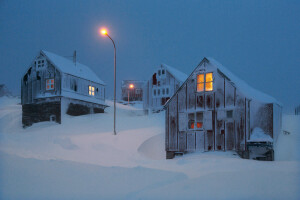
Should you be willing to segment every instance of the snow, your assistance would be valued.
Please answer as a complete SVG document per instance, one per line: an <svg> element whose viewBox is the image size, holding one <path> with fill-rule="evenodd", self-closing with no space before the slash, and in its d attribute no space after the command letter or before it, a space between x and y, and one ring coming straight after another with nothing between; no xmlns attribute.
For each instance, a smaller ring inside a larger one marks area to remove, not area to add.
<svg viewBox="0 0 300 200"><path fill-rule="evenodd" d="M259 142L264 141L269 142L273 142L273 139L260 128L258 127L256 127L256 129L255 127L251 133L249 142Z"/></svg>
<svg viewBox="0 0 300 200"><path fill-rule="evenodd" d="M213 58L209 57L210 58L207 58L211 64L218 68L221 72L225 74L231 81L240 91L241 92L249 98L252 99L252 98L259 101L263 103L276 103L280 105L282 104L272 97L264 93L253 88L247 84L247 83L236 76L225 67Z"/></svg>
<svg viewBox="0 0 300 200"><path fill-rule="evenodd" d="M169 160L165 160L164 143L164 112L147 116L141 115L139 106L133 107L117 103L117 136L113 135L113 102L106 101L111 107L107 108L105 113L75 117L66 115L62 118L62 125L51 122L38 123L23 130L21 123L21 105L18 104L20 100L11 98L0 98L0 199L296 199L300 199L300 171L299 167L300 119L294 116L284 116L283 127L292 134L288 135L281 134L276 145L275 154L276 161L272 162L240 159L234 151L223 152L192 153ZM281 152L276 154L276 150Z"/></svg>
<svg viewBox="0 0 300 200"><path fill-rule="evenodd" d="M170 74L171 73L174 77L174 78L183 83L188 77L186 74L172 67L165 64L162 64L162 66L168 70Z"/></svg>
<svg viewBox="0 0 300 200"><path fill-rule="evenodd" d="M53 53L44 50L40 51L45 55L54 66L62 72L68 74L83 78L83 79L90 80L90 81L104 85L106 84L88 67L78 62L76 62L76 66L72 61L65 58L57 55Z"/></svg>

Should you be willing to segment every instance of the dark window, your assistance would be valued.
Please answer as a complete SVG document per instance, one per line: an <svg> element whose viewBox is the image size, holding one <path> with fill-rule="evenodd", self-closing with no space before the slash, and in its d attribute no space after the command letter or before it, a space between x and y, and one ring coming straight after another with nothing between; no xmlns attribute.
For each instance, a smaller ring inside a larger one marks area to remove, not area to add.
<svg viewBox="0 0 300 200"><path fill-rule="evenodd" d="M157 82L156 73L154 73L152 79L152 83L153 85L157 85Z"/></svg>
<svg viewBox="0 0 300 200"><path fill-rule="evenodd" d="M160 95L160 89L158 89L158 95Z"/></svg>
<svg viewBox="0 0 300 200"><path fill-rule="evenodd" d="M162 91L162 95L165 95L165 89L163 87Z"/></svg>
<svg viewBox="0 0 300 200"><path fill-rule="evenodd" d="M156 96L156 89L154 89L153 92L154 96Z"/></svg>
<svg viewBox="0 0 300 200"><path fill-rule="evenodd" d="M160 86L160 81L159 82L158 80L157 85Z"/></svg>
<svg viewBox="0 0 300 200"><path fill-rule="evenodd" d="M227 118L232 118L233 116L233 112L234 111L230 110L228 111L227 112Z"/></svg>
<svg viewBox="0 0 300 200"><path fill-rule="evenodd" d="M162 75L165 74L165 70L162 70Z"/></svg>
<svg viewBox="0 0 300 200"><path fill-rule="evenodd" d="M197 107L203 108L204 106L204 97L202 95L198 95L200 96L197 96Z"/></svg>
<svg viewBox="0 0 300 200"><path fill-rule="evenodd" d="M161 70L158 70L158 74L160 77L161 73Z"/></svg>
<svg viewBox="0 0 300 200"><path fill-rule="evenodd" d="M169 94L169 88L166 88L166 94Z"/></svg>
<svg viewBox="0 0 300 200"><path fill-rule="evenodd" d="M207 108L212 108L212 107L213 101L212 103L213 100L211 95L207 95L206 98L206 104Z"/></svg>

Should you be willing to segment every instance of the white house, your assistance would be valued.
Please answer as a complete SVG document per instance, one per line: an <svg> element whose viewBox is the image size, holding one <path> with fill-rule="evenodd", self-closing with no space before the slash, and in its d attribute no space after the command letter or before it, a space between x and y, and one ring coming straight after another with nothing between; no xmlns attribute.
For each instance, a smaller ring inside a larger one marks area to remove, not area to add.
<svg viewBox="0 0 300 200"><path fill-rule="evenodd" d="M186 79L187 75L172 67L165 64L161 64L160 66L155 72L149 80L145 83L143 97L143 105L145 110L152 112L156 112L162 110L164 105L177 90Z"/></svg>
<svg viewBox="0 0 300 200"><path fill-rule="evenodd" d="M23 76L21 82L22 119L23 126L29 126L33 123L43 121L55 121L61 124L61 116L64 112L70 115L80 115L92 113L102 113L107 106L105 103L105 84L91 69L84 65L76 62L76 51L74 54L73 61L57 55L53 53L41 50L28 68L26 72Z"/></svg>

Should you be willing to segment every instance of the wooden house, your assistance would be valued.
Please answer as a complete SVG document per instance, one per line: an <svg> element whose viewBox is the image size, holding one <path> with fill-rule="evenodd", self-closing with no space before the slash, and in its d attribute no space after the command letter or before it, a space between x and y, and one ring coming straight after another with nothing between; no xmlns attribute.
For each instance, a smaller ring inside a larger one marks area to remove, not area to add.
<svg viewBox="0 0 300 200"><path fill-rule="evenodd" d="M168 102L165 106L166 111L165 126L165 147L167 158L173 158L176 153L218 151L235 150L242 158L251 158L273 160L273 142L275 142L281 130L282 121L281 114L282 107L275 99L265 94L254 89L238 78L218 62L211 58L204 58L185 81Z"/></svg>
<svg viewBox="0 0 300 200"><path fill-rule="evenodd" d="M30 65L23 76L21 82L22 123L24 127L32 125L34 123L44 121L55 121L61 124L61 118L62 114L66 113L74 116L92 113L102 113L107 106L105 103L105 84L91 69L84 65L76 62L76 51L74 54L73 61L49 52L42 50L39 53Z"/></svg>
<svg viewBox="0 0 300 200"><path fill-rule="evenodd" d="M177 90L180 86L186 79L187 75L172 67L165 64L161 64L160 66L146 83L144 87L143 102L143 104L144 110L152 112L157 112L163 109L163 107L165 104L170 98Z"/></svg>
<svg viewBox="0 0 300 200"><path fill-rule="evenodd" d="M122 93L122 97L121 97L123 101L142 101L143 99L143 92L145 81L133 80L123 80L122 83L121 89Z"/></svg>

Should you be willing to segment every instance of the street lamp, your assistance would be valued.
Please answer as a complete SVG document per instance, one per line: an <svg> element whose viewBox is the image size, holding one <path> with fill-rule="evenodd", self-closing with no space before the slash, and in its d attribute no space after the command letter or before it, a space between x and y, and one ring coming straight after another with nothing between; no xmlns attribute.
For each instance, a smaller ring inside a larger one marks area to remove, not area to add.
<svg viewBox="0 0 300 200"><path fill-rule="evenodd" d="M112 42L114 47L114 135L116 135L116 48L115 44L113 40L109 35L106 29L102 28L100 31L101 34L108 37Z"/></svg>
<svg viewBox="0 0 300 200"><path fill-rule="evenodd" d="M128 94L128 106L129 104L129 95L130 89L133 89L134 87L134 85L132 84L129 85Z"/></svg>

